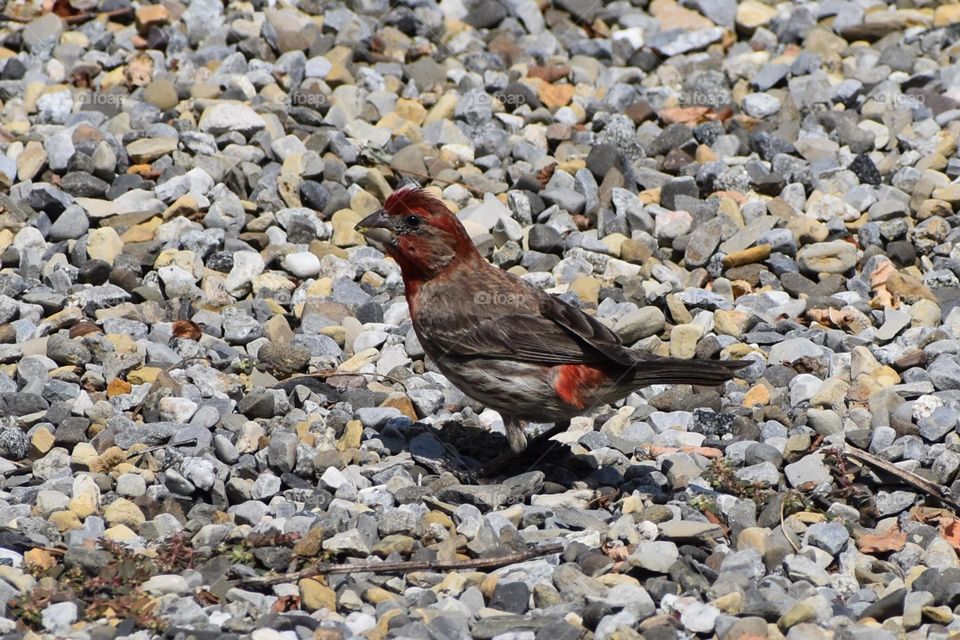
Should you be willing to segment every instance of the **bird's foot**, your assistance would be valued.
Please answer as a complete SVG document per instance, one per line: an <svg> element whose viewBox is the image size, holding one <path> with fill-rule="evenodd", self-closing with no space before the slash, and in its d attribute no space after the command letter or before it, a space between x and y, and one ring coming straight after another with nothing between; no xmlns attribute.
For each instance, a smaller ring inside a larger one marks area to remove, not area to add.
<svg viewBox="0 0 960 640"><path fill-rule="evenodd" d="M570 425L569 421L563 421L556 424L545 432L539 435L529 442L524 450L520 452L507 451L486 462L478 469L472 472L479 478L495 476L510 468L513 463L521 459L535 458L533 462L526 471L531 469L540 463L546 455L557 443L550 441L552 437L567 430Z"/></svg>

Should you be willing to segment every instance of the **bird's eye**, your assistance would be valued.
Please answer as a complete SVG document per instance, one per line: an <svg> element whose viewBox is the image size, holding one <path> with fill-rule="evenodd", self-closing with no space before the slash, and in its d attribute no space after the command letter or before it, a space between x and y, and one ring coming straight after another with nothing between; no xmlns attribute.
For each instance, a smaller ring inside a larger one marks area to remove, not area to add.
<svg viewBox="0 0 960 640"><path fill-rule="evenodd" d="M421 224L421 218L416 215L410 215L405 218L405 222L408 226L416 228Z"/></svg>

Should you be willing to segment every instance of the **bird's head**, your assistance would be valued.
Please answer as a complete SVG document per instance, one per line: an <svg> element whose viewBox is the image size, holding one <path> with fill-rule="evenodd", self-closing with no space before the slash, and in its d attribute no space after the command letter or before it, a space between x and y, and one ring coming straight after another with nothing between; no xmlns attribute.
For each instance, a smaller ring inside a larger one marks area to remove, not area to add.
<svg viewBox="0 0 960 640"><path fill-rule="evenodd" d="M400 266L405 279L425 280L437 275L456 262L478 258L479 254L461 222L442 202L425 191L414 186L407 186L394 191L381 208L359 222L356 227L372 245L376 246L395 259Z"/></svg>

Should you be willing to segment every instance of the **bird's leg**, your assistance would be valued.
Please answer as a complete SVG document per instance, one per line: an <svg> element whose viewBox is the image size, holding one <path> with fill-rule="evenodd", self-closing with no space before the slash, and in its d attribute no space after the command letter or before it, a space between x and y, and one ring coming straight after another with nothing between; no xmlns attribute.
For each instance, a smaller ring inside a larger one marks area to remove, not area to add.
<svg viewBox="0 0 960 640"><path fill-rule="evenodd" d="M529 442L525 448L520 452L512 450L499 455L487 462L473 473L478 477L489 476L498 472L514 460L522 455L528 455L546 450L555 443L550 442L551 438L557 434L566 431L570 425L569 419L555 423L552 427ZM510 428L507 426L508 440L510 437ZM514 444L511 440L511 450ZM510 424L509 420L506 424Z"/></svg>
<svg viewBox="0 0 960 640"><path fill-rule="evenodd" d="M527 438L525 432L525 428L526 422L515 418L507 418L505 421L505 431L509 446L513 454L518 454L524 451L527 446Z"/></svg>

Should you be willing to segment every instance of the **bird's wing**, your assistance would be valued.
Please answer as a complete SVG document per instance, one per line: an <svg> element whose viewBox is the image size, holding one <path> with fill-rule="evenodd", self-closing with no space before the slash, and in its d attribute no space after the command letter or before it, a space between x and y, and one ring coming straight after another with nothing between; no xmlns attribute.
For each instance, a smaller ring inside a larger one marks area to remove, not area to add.
<svg viewBox="0 0 960 640"><path fill-rule="evenodd" d="M537 300L538 308L502 307L499 314L479 316L469 309L459 308L433 309L431 314L418 320L418 329L424 338L438 348L437 357L455 357L514 358L547 365L614 362L629 366L635 362L614 332L592 317L555 297L538 291Z"/></svg>

